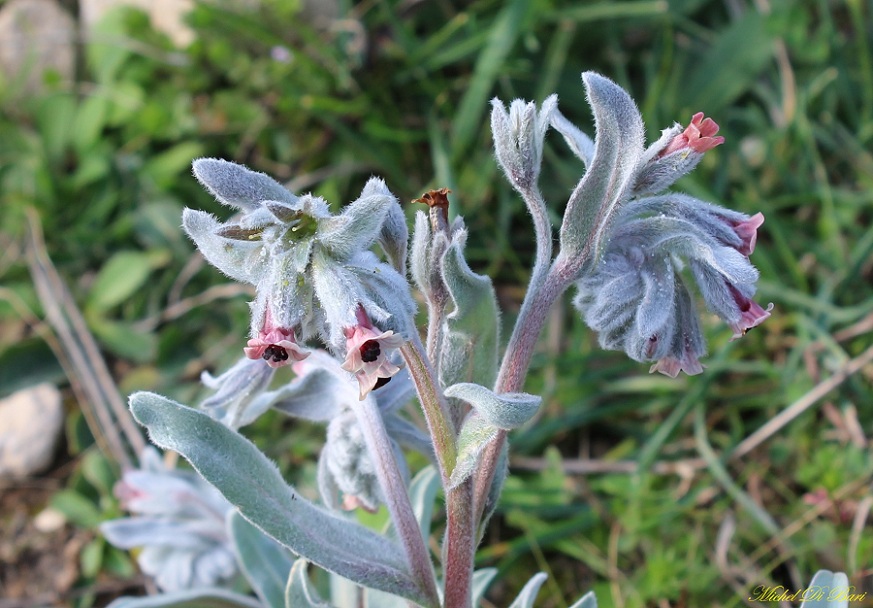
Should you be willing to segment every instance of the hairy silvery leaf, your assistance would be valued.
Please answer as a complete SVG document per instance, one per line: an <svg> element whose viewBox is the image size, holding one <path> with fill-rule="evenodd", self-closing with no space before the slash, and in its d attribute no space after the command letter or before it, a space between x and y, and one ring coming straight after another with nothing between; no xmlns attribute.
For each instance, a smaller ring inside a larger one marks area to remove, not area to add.
<svg viewBox="0 0 873 608"><path fill-rule="evenodd" d="M284 601L281 606L283 608L331 608L330 604L321 599L317 591L312 586L307 575L307 561L301 558L295 561L291 569L284 595Z"/></svg>
<svg viewBox="0 0 873 608"><path fill-rule="evenodd" d="M568 202L560 232L561 251L559 255L570 268L581 271L582 265L599 257L604 238L616 209L630 195L643 151L644 131L642 119L632 99L623 89L608 79L593 72L585 72L583 78L595 119L596 135L594 156L584 176L575 189Z"/></svg>
<svg viewBox="0 0 873 608"><path fill-rule="evenodd" d="M483 451L497 436L500 429L490 424L474 410L467 417L464 422L459 435L457 445L457 459L455 467L451 473L448 490L457 487L467 479L478 465Z"/></svg>
<svg viewBox="0 0 873 608"><path fill-rule="evenodd" d="M367 589L364 592L364 608L409 608L409 603L397 596L391 595L377 590Z"/></svg>
<svg viewBox="0 0 873 608"><path fill-rule="evenodd" d="M534 602L541 586L547 580L548 576L544 573L540 572L532 577L524 587L515 600L508 608L534 608Z"/></svg>
<svg viewBox="0 0 873 608"><path fill-rule="evenodd" d="M130 396L131 410L136 420L148 429L152 442L183 455L205 479L217 487L244 516L270 536L302 557L364 586L381 589L423 604L428 604L427 596L412 577L402 549L392 542L355 523L337 517L311 503L286 484L276 467L251 442L202 413L155 394L140 392Z"/></svg>
<svg viewBox="0 0 873 608"><path fill-rule="evenodd" d="M115 490L122 506L131 516L103 522L99 528L109 543L124 550L138 548L137 561L142 571L153 578L159 589L170 592L196 588L229 586L239 571L226 528L225 516L233 507L215 489L192 472L167 468L154 448L144 450L140 460L141 468L125 471Z"/></svg>
<svg viewBox="0 0 873 608"><path fill-rule="evenodd" d="M262 279L268 268L267 259L262 254L262 243L255 241L247 242L225 238L218 234L222 225L216 218L205 212L186 208L183 212L183 228L207 260L226 275L240 282L255 285Z"/></svg>
<svg viewBox="0 0 873 608"><path fill-rule="evenodd" d="M589 592L586 594L569 608L597 608L597 602L596 597L593 592Z"/></svg>
<svg viewBox="0 0 873 608"><path fill-rule="evenodd" d="M107 608L203 608L207 606L211 608L264 608L259 602L251 597L220 589L201 588L164 594L140 597L122 597L111 602Z"/></svg>
<svg viewBox="0 0 873 608"><path fill-rule="evenodd" d="M390 265L380 262L372 252L360 252L348 261L345 267L361 284L365 296L360 303L366 310L372 321L379 323L379 328L383 330L391 330L398 334L407 337L417 330L414 324L414 317L416 310L416 304L411 294L408 281Z"/></svg>
<svg viewBox="0 0 873 608"><path fill-rule="evenodd" d="M265 174L253 171L241 165L220 159L210 158L201 158L193 162L193 172L198 181L221 203L247 211L256 209L262 201L280 201L290 203L296 202L297 197L276 181Z"/></svg>
<svg viewBox="0 0 873 608"><path fill-rule="evenodd" d="M415 215L413 235L410 256L410 272L417 286L424 292L429 285L430 281L429 277L438 272L430 255L430 249L432 241L431 227L427 215L421 211L416 211Z"/></svg>
<svg viewBox="0 0 873 608"><path fill-rule="evenodd" d="M421 529L423 537L427 543L430 535L431 523L435 499L440 487L440 478L437 470L434 466L430 465L421 470L413 479L409 488L410 501Z"/></svg>
<svg viewBox="0 0 873 608"><path fill-rule="evenodd" d="M471 585L472 591L472 606L476 607L479 606L484 594L498 572L498 568L484 568L474 571Z"/></svg>
<svg viewBox="0 0 873 608"><path fill-rule="evenodd" d="M594 141L580 129L574 125L555 108L552 112L550 118L551 126L561 134L572 151L583 163L586 168L591 164L594 155L595 147Z"/></svg>
<svg viewBox="0 0 873 608"><path fill-rule="evenodd" d="M447 315L444 327L439 369L441 382L446 385L462 382L476 382L488 385L493 384L497 373L499 333L499 311L493 286L489 277L473 273L467 264L463 252L466 241L466 230L459 230L452 235L452 240L442 259L442 276L454 306L452 312Z"/></svg>
<svg viewBox="0 0 873 608"><path fill-rule="evenodd" d="M292 565L292 556L286 549L242 517L239 513L234 511L228 516L228 526L240 564L253 590L268 608L285 608L285 589Z"/></svg>
<svg viewBox="0 0 873 608"><path fill-rule="evenodd" d="M538 113L535 103L526 103L518 99L511 102L508 114L502 102L497 99L492 100L491 126L496 156L508 179L515 188L521 191L529 190L535 186L541 167L544 138L549 125L550 115L557 103L557 95L552 95L544 101Z"/></svg>
<svg viewBox="0 0 873 608"><path fill-rule="evenodd" d="M849 580L845 573L839 572L835 573L827 570L819 570L815 574L807 589L812 590L816 589L822 592L820 597L816 594L815 599L803 600L799 608L849 608L849 602L847 596L850 589Z"/></svg>
<svg viewBox="0 0 873 608"><path fill-rule="evenodd" d="M406 265L409 234L405 215L397 199L390 191L383 180L378 178L371 178L364 187L361 197L380 195L389 197L392 201L388 206L387 213L384 218L378 240L393 268L402 275L406 275Z"/></svg>
<svg viewBox="0 0 873 608"><path fill-rule="evenodd" d="M541 404L541 397L525 393L503 393L497 394L481 385L470 383L459 383L445 389L445 395L468 402L485 421L492 425L501 429L509 430L520 427L532 418Z"/></svg>
<svg viewBox="0 0 873 608"><path fill-rule="evenodd" d="M426 467L419 472L412 481L409 486L408 492L413 509L426 543L429 539L433 511L436 495L440 487L440 480L439 473L433 465ZM408 604L400 597L368 588L364 595L366 608L407 608Z"/></svg>
<svg viewBox="0 0 873 608"><path fill-rule="evenodd" d="M236 429L251 423L267 410L271 404L262 398L264 390L269 386L275 371L262 359L254 360L244 357L228 370L216 378L205 371L201 374L201 382L209 388L215 390L214 394L201 402L200 407L229 427Z"/></svg>
<svg viewBox="0 0 873 608"><path fill-rule="evenodd" d="M509 445L509 441L504 441L502 446L500 455L497 461L489 490L482 511L482 515L479 525L478 539L481 541L487 529L487 525L491 517L496 510L509 469Z"/></svg>
<svg viewBox="0 0 873 608"><path fill-rule="evenodd" d="M340 215L327 218L319 224L319 242L337 259L347 259L353 255L369 248L379 237L385 219L391 207L397 204L396 198L389 192L377 192L370 188L370 194L365 187L365 192L357 200L345 207Z"/></svg>

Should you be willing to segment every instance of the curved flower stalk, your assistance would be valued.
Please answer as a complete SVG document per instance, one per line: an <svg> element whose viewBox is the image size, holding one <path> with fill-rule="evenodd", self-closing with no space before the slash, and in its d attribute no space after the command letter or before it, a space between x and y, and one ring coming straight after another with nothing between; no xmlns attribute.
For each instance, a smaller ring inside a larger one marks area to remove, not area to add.
<svg viewBox="0 0 873 608"><path fill-rule="evenodd" d="M699 359L706 350L693 300L680 273L687 265L709 310L730 324L736 338L767 319L772 306L765 309L753 301L758 273L749 261L763 217L760 213L752 217L680 194L658 194L696 166L706 152L723 143L717 124L702 113L695 114L687 127L673 126L648 148L643 148L643 121L632 99L618 85L595 73L583 74L598 133L593 142L554 108L550 114L551 125L562 134L572 150L588 168L569 200L561 229L561 250L550 272L550 287L544 304L549 305L569 283L575 281L579 291L574 303L605 349L623 350L634 360L655 362L651 369L675 377L681 369L692 375L703 371ZM495 136L497 149L505 145ZM532 302L539 294L527 294Z"/></svg>
<svg viewBox="0 0 873 608"><path fill-rule="evenodd" d="M105 522L99 528L109 543L122 549L143 548L136 559L143 572L153 577L160 590L171 592L204 587L230 587L239 570L226 525L226 519L233 507L220 493L194 473L165 468L158 451L148 447L141 456L141 468L125 472L114 490L122 505L132 516Z"/></svg>

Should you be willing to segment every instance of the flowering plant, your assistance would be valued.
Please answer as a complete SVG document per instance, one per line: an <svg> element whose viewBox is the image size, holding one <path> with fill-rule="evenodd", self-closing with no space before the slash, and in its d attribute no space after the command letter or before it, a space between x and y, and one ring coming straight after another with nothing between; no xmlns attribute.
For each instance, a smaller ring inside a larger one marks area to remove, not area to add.
<svg viewBox="0 0 873 608"><path fill-rule="evenodd" d="M531 280L521 309L501 357L500 316L491 279L472 272L463 256L468 233L461 218L449 219L447 190L432 190L419 199L429 210L416 213L411 243L402 208L381 179L370 179L359 198L335 216L318 196L293 194L269 177L223 160L203 159L194 162L194 175L218 200L239 212L227 223L190 208L183 214L183 227L209 262L232 278L255 286L250 337L239 362L219 377L204 374L203 383L216 392L194 410L152 393L134 393L130 409L158 446L181 453L233 508L212 513L212 543L192 543L185 554L190 563L213 563L204 553L232 545L240 568L263 606L439 606L465 608L476 604L495 571L473 571L473 556L486 522L497 504L507 469L507 432L530 421L542 399L522 391L531 356L551 305L575 285L575 305L604 348L619 350L667 375L701 373L705 344L688 282L692 278L707 308L728 323L738 338L771 314L753 300L758 273L749 261L764 216L749 216L666 190L723 140L714 121L696 113L687 127L673 126L646 148L641 114L626 92L606 78L590 72L582 75L595 119L596 137L592 140L559 112L555 95L541 104L493 101L491 120L497 161L532 216L537 246ZM270 409L327 424L327 440L317 467L322 506L306 499L284 481L275 466L237 430ZM554 253L554 233L538 183L545 137L550 127L560 133L586 170L567 201ZM239 605L252 605L252 598L217 589L236 570L212 567L215 576L157 577L170 606L204 596ZM447 521L438 570L428 549L433 500L440 488L445 496ZM386 505L392 530L380 535L343 515L356 508L374 510ZM308 561L338 576L329 604L319 598L305 574ZM137 528L124 520L103 526L110 541L124 547L137 545L123 531ZM425 341L419 337L409 276L428 307ZM512 607L530 607L546 575L538 574L526 585ZM403 449L419 451L434 464L411 478ZM293 381L273 388L276 369L289 365L295 374ZM405 415L412 406L422 410L427 429L420 428ZM165 523L189 512L174 506L161 512ZM589 593L573 606L591 608L597 603ZM180 480L166 471L168 488ZM159 489L156 476L143 492ZM226 528L214 527L216 517L226 519Z"/></svg>

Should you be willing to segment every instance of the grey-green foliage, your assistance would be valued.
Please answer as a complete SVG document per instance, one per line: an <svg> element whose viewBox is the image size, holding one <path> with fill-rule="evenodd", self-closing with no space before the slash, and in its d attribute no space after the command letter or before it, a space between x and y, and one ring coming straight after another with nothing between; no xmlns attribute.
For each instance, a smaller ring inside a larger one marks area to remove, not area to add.
<svg viewBox="0 0 873 608"><path fill-rule="evenodd" d="M289 575L284 595L282 608L332 608L331 604L322 600L315 589L313 589L307 575L307 562L302 558L295 561Z"/></svg>
<svg viewBox="0 0 873 608"><path fill-rule="evenodd" d="M594 155L588 169L569 199L560 231L561 256L577 265L597 258L605 234L617 205L633 188L639 162L643 152L644 130L642 120L634 102L626 92L607 78L588 71L583 78L595 119L596 134Z"/></svg>
<svg viewBox="0 0 873 608"><path fill-rule="evenodd" d="M427 598L412 577L402 549L391 541L359 525L336 516L308 501L286 484L278 470L251 442L203 413L186 407L158 395L141 392L130 396L131 410L139 423L148 428L152 441L163 448L178 451L249 520L270 536L299 555L328 570L342 575L363 586L381 589L423 604L427 604Z"/></svg>
<svg viewBox="0 0 873 608"><path fill-rule="evenodd" d="M499 429L493 425L489 424L478 412L473 411L466 418L459 434L457 442L458 447L457 460L449 481L450 488L456 487L465 481L473 472L478 465L482 454L485 449L499 433Z"/></svg>
<svg viewBox="0 0 873 608"><path fill-rule="evenodd" d="M233 541L238 560L253 590L268 608L285 608L285 591L292 565L292 556L289 551L245 519L237 512L231 512L228 521L229 532Z"/></svg>
<svg viewBox="0 0 873 608"><path fill-rule="evenodd" d="M180 591L171 593L139 597L123 597L113 601L107 608L263 608L259 602L251 597L221 589L201 588L199 589Z"/></svg>
<svg viewBox="0 0 873 608"><path fill-rule="evenodd" d="M533 576L523 588L515 600L508 608L533 608L535 600L541 586L548 578L545 573L540 572Z"/></svg>
<svg viewBox="0 0 873 608"><path fill-rule="evenodd" d="M464 401L470 404L473 410L464 421L458 439L458 455L455 467L451 474L450 485L454 488L468 478L479 463L479 459L485 448L498 434L501 429L506 430L517 428L532 418L541 403L541 397L525 393L510 393L498 394L480 385L471 383L460 383L448 387L445 391L446 396ZM498 470L495 480L502 483L502 472Z"/></svg>
<svg viewBox="0 0 873 608"><path fill-rule="evenodd" d="M808 586L804 595L806 599L801 603L800 608L848 608L849 604L848 596L854 588L849 585L849 580L845 573L826 570L818 570Z"/></svg>
<svg viewBox="0 0 873 608"><path fill-rule="evenodd" d="M472 383L457 383L445 389L445 395L465 401L490 424L500 429L511 430L520 427L531 419L539 408L542 400L540 396L524 393L496 393L481 385Z"/></svg>
<svg viewBox="0 0 873 608"><path fill-rule="evenodd" d="M453 232L450 244L442 257L442 277L454 307L445 319L439 369L442 383L447 385L463 382L475 382L490 386L495 380L497 371L500 318L495 292L490 277L474 273L469 267L464 256L467 234L466 229L461 228Z"/></svg>

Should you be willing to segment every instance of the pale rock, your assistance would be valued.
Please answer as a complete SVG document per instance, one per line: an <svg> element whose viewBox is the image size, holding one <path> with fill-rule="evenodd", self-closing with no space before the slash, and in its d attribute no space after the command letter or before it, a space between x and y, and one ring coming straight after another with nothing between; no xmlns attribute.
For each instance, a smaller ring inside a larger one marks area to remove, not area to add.
<svg viewBox="0 0 873 608"><path fill-rule="evenodd" d="M45 383L21 390L0 401L0 478L17 478L26 477L42 471L51 464L57 443L63 427L64 415L60 392L51 384Z"/></svg>
<svg viewBox="0 0 873 608"><path fill-rule="evenodd" d="M72 81L75 67L76 28L73 18L53 0L11 0L3 5L0 11L0 68L7 82L21 81L24 92L33 93L41 89L45 72L51 70L60 75L62 82Z"/></svg>
<svg viewBox="0 0 873 608"><path fill-rule="evenodd" d="M186 47L196 38L193 31L184 21L186 14L192 10L194 5L194 0L79 0L80 18L87 40L94 27L108 11L118 6L126 6L139 9L148 14L152 24L155 29L164 33L179 47Z"/></svg>

